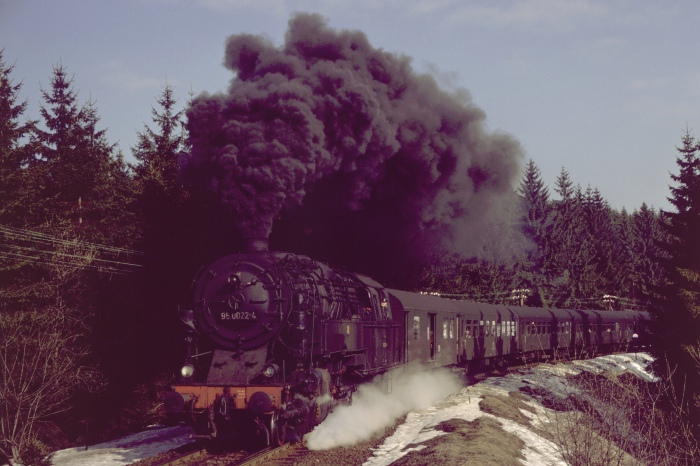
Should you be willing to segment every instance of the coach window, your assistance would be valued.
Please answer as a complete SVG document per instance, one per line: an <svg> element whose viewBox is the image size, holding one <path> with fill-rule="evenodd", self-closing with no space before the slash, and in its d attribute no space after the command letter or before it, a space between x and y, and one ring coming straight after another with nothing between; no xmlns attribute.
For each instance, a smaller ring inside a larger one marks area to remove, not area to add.
<svg viewBox="0 0 700 466"><path fill-rule="evenodd" d="M413 319L413 326L414 340L419 340L420 326L420 316L414 316Z"/></svg>
<svg viewBox="0 0 700 466"><path fill-rule="evenodd" d="M449 323L449 337L450 339L454 339L454 319L451 319Z"/></svg>
<svg viewBox="0 0 700 466"><path fill-rule="evenodd" d="M446 340L448 339L448 324L447 320L444 320L443 323L443 339Z"/></svg>

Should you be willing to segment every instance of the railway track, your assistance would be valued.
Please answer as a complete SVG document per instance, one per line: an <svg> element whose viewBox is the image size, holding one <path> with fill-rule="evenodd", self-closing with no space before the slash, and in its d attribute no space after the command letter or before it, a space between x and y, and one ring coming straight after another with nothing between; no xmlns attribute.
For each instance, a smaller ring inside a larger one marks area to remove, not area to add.
<svg viewBox="0 0 700 466"><path fill-rule="evenodd" d="M280 465L293 465L296 459L303 455L306 450L301 443L294 443L292 444L287 444L274 448L268 448L252 454L242 460L229 463L225 466L261 466L269 464L273 462Z"/></svg>
<svg viewBox="0 0 700 466"><path fill-rule="evenodd" d="M178 450L183 450L173 457L164 459L151 464L151 466L183 466L192 464L196 464L195 461L208 454L205 448L195 443L191 443L179 448Z"/></svg>
<svg viewBox="0 0 700 466"><path fill-rule="evenodd" d="M208 452L206 448L194 443L185 446L177 456L170 457L153 463L149 466L189 466L193 465L224 466L263 466L272 463L282 466L295 464L295 459L304 455L306 450L301 443L288 444L274 448L268 448L249 454L237 451L221 454L213 454Z"/></svg>

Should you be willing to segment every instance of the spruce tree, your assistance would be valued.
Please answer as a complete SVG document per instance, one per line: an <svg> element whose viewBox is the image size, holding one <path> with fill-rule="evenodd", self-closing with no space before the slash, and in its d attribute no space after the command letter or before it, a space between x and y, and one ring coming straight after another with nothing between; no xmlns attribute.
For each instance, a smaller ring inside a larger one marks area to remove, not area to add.
<svg viewBox="0 0 700 466"><path fill-rule="evenodd" d="M615 213L597 188L588 188L585 195L584 214L588 229L588 237L591 243L591 248L594 252L593 261L594 268L589 278L590 284L587 299L595 306L604 294L613 294L619 292L612 287L612 277L617 243L616 232L614 228L615 220Z"/></svg>
<svg viewBox="0 0 700 466"><path fill-rule="evenodd" d="M31 198L33 191L30 187L30 181L26 167L32 154L28 140L34 127L34 122L29 121L23 123L19 120L27 109L27 101L17 102L22 83L15 84L10 76L15 66L6 65L3 58L4 50L0 49L0 224L7 225L22 226L25 208L32 203Z"/></svg>
<svg viewBox="0 0 700 466"><path fill-rule="evenodd" d="M630 297L643 304L651 301L664 280L664 269L661 262L667 257L662 245L667 242L667 237L660 214L652 208L649 207L643 202L639 209L634 211L632 218L633 227L631 243L632 253L633 277Z"/></svg>
<svg viewBox="0 0 700 466"><path fill-rule="evenodd" d="M520 286L531 290L531 295L534 299L534 304L541 305L546 303L546 296L551 295L545 276L545 270L548 253L550 249L550 239L553 226L553 221L548 189L543 182L540 171L532 159L528 163L518 191L521 205L521 227L524 235L530 242L528 251L519 271Z"/></svg>
<svg viewBox="0 0 700 466"><path fill-rule="evenodd" d="M622 303L620 307L627 309L631 308L635 298L634 290L636 284L639 280L634 277L637 260L634 251L633 246L636 236L633 222L633 218L624 207L621 212L614 217L612 228L613 228L615 241L611 256L612 262L609 277L609 283L612 291L623 299Z"/></svg>
<svg viewBox="0 0 700 466"><path fill-rule="evenodd" d="M146 253L144 267L139 276L138 293L141 299L133 308L138 315L139 324L132 332L134 341L130 351L137 351L147 356L140 359L139 376L146 378L153 375L174 354L170 348L176 342L178 323L172 318L194 272L188 252L192 250L191 223L188 217L188 191L181 181L179 166L181 156L186 149L186 136L182 122L183 112L177 110L173 87L166 85L151 111L152 125L145 125L142 132L137 133L137 144L132 147L132 153L138 163L133 166L137 188L136 209L139 216L142 234L139 249ZM158 337L153 338L153 328L159 328Z"/></svg>
<svg viewBox="0 0 700 466"><path fill-rule="evenodd" d="M35 169L43 181L39 196L42 201L43 210L33 220L38 224L49 222L55 226L59 224L91 240L112 243L111 236L116 235L123 244L132 240L120 230L134 221L128 221L125 206L115 203L115 194L131 187L126 165L114 154L115 146L107 141L106 130L97 128L100 120L93 100L81 105L78 101L77 93L73 88L73 79L68 77L65 67L60 65L53 68L50 90L41 90L43 102L40 110L45 128L38 130L38 139L41 145L36 156Z"/></svg>
<svg viewBox="0 0 700 466"><path fill-rule="evenodd" d="M655 337L657 347L669 363L678 392L682 395L690 418L700 425L700 359L700 240L700 159L698 155L698 142L687 130L682 139L682 146L677 149L679 154L676 159L679 171L671 176L674 185L670 187L671 195L668 199L676 211L663 212L665 219L664 226L669 236L663 246L668 258L662 261L666 275L666 281L661 290L661 300L654 309L658 325Z"/></svg>
<svg viewBox="0 0 700 466"><path fill-rule="evenodd" d="M554 201L554 225L551 241L551 252L548 258L547 268L548 280L553 289L552 301L554 306L566 308L576 307L580 308L590 306L584 300L589 295L591 269L595 269L592 260L594 255L584 214L585 195L579 186L574 186L567 171L563 168L556 181L555 190L561 199Z"/></svg>
<svg viewBox="0 0 700 466"><path fill-rule="evenodd" d="M155 130L146 124L143 132L137 133L137 144L132 149L132 154L139 162L135 167L137 177L144 191L158 187L165 195L177 194L175 192L179 178L179 159L186 146L186 137L182 125L183 110L176 111L177 101L174 97L174 88L170 85L166 85L161 95L157 98L158 108L152 108L151 112Z"/></svg>

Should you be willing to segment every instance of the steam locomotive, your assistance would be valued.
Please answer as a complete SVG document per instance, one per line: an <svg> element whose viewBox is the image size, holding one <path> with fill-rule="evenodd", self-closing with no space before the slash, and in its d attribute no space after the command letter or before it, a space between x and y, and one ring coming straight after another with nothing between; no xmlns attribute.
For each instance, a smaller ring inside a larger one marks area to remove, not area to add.
<svg viewBox="0 0 700 466"><path fill-rule="evenodd" d="M195 280L192 307L180 312L186 331L186 353L179 380L165 396L166 411L192 425L198 437L224 441L253 435L263 445L278 445L301 436L322 422L336 405L350 403L358 384L386 375L393 368L419 361L427 368L450 366L470 371L483 366L504 366L512 362L553 358L565 353L571 358L616 351L643 342L648 316L645 312L566 310L483 304L385 288L370 277L333 268L304 256L281 252L269 252L264 244L255 246L253 251L223 257L200 271Z"/></svg>

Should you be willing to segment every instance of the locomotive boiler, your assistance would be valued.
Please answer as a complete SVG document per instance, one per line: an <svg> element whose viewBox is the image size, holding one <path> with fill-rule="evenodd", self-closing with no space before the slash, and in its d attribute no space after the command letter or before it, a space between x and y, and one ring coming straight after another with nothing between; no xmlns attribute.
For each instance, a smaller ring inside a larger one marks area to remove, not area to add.
<svg viewBox="0 0 700 466"><path fill-rule="evenodd" d="M186 329L186 353L179 380L165 398L166 411L192 424L198 436L221 441L246 438L253 433L260 445L279 445L288 440L297 439L323 421L336 404L349 404L358 385L376 377L385 377L391 368L417 362L428 368L455 366L468 370L484 366L502 367L512 362L564 356L581 357L623 350L644 343L647 313L634 311L570 310L485 304L389 289L361 274L335 269L304 256L267 250L265 241L260 241L248 252L226 256L202 269L195 279L192 305L180 314Z"/></svg>

